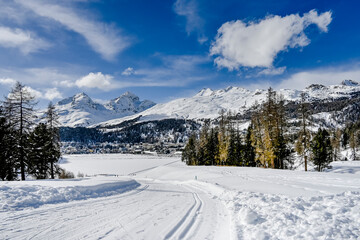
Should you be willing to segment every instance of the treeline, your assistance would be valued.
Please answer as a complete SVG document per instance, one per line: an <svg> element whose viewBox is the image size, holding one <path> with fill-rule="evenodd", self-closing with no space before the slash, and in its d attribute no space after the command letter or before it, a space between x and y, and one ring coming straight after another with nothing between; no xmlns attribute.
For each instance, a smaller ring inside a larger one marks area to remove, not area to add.
<svg viewBox="0 0 360 240"><path fill-rule="evenodd" d="M61 170L56 164L60 157L60 145L59 132L57 127L58 123L57 121L58 117L55 112L55 108L51 102L49 105L47 111L43 119L37 125L35 122L34 107L36 104L34 96L32 96L27 87L17 82L14 87L5 99L0 106L0 180L19 180L25 180L27 175L31 175L37 179L54 178L56 174L60 174Z"/></svg>
<svg viewBox="0 0 360 240"><path fill-rule="evenodd" d="M307 172L308 161L311 161L319 172L328 167L331 161L340 160L340 152L341 146L346 149L349 145L353 154L352 159L357 159L356 152L360 142L360 125L352 124L343 130L338 129L328 130L320 128L315 133L309 130L313 125L311 118L311 109L305 99L305 95L301 95L301 100L298 104L297 114L299 118L297 123L290 122L286 110L285 102L271 87L268 91L266 101L262 104L256 105L252 113L250 125L246 130L239 130L238 123L237 114L229 112L220 111L220 116L217 123L205 122L199 134L194 133L189 139L182 155L182 160L189 165L217 165L240 166L253 166L278 169L294 169L295 157L299 157Z"/></svg>

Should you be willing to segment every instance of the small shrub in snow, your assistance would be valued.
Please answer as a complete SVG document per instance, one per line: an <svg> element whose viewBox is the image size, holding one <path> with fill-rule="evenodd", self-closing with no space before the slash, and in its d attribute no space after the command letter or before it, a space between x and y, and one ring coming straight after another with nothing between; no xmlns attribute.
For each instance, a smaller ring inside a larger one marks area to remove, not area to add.
<svg viewBox="0 0 360 240"><path fill-rule="evenodd" d="M62 179L66 179L73 178L75 177L73 173L69 171L67 171L64 169L60 169L60 171L59 178Z"/></svg>

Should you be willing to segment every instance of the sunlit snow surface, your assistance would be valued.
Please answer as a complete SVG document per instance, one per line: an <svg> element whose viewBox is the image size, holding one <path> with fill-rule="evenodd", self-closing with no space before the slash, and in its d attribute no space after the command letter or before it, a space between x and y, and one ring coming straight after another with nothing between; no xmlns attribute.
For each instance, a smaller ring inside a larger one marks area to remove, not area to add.
<svg viewBox="0 0 360 240"><path fill-rule="evenodd" d="M0 239L172 239L359 239L360 233L360 162L336 162L327 173L232 167L192 167L184 165L178 158L137 155L115 155L67 155L61 163L62 167L77 174L81 172L89 177L70 180L55 180L12 182L0 182Z"/></svg>

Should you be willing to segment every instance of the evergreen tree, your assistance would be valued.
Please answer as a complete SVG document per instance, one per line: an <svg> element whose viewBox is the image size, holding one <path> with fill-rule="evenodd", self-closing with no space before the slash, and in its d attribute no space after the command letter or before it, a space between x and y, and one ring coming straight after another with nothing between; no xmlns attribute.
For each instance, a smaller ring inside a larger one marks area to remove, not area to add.
<svg viewBox="0 0 360 240"><path fill-rule="evenodd" d="M346 129L343 133L342 137L341 142L343 148L346 149L348 144L349 144L349 135L347 130Z"/></svg>
<svg viewBox="0 0 360 240"><path fill-rule="evenodd" d="M13 134L9 125L4 115L3 114L2 108L0 108L0 179L5 180L15 180L16 178L16 171L15 173L16 166L13 160L12 153L14 147Z"/></svg>
<svg viewBox="0 0 360 240"><path fill-rule="evenodd" d="M244 166L245 164L245 158L244 154L245 146L243 144L240 132L239 130L236 130L235 136L235 140L236 158L236 165L240 166Z"/></svg>
<svg viewBox="0 0 360 240"><path fill-rule="evenodd" d="M182 154L182 161L185 161L187 165L198 165L197 159L197 155L196 148L197 142L196 135L194 134L192 134L189 139L188 143L186 145L184 150Z"/></svg>
<svg viewBox="0 0 360 240"><path fill-rule="evenodd" d="M228 143L227 154L227 158L226 162L228 166L229 165L233 166L237 165L238 160L237 156L237 152L236 135L234 129L231 127L230 126L229 132Z"/></svg>
<svg viewBox="0 0 360 240"><path fill-rule="evenodd" d="M38 179L47 179L50 167L50 163L52 162L51 148L52 138L50 131L44 123L41 123L30 133L28 143L29 150L28 159L28 172L33 175Z"/></svg>
<svg viewBox="0 0 360 240"><path fill-rule="evenodd" d="M200 137L198 146L197 150L198 156L197 154L198 161L198 165L205 165L206 162L208 158L207 146L209 137L210 120L205 120L200 133Z"/></svg>
<svg viewBox="0 0 360 240"><path fill-rule="evenodd" d="M316 168L319 172L326 168L332 160L332 150L329 133L324 129L320 128L314 137L311 143L312 154L313 156L312 160Z"/></svg>
<svg viewBox="0 0 360 240"><path fill-rule="evenodd" d="M55 177L55 169L56 169L55 165L58 161L61 155L60 148L60 136L58 127L59 123L58 118L59 118L56 112L55 111L55 106L50 101L46 114L46 120L47 128L49 132L50 136L50 146L48 152L50 164L50 166L49 170L51 178L54 179Z"/></svg>
<svg viewBox="0 0 360 240"><path fill-rule="evenodd" d="M245 142L243 151L244 161L244 165L250 167L254 167L256 166L255 157L255 150L252 144L252 140L251 138L253 130L253 126L251 125L250 125L247 130L245 138Z"/></svg>
<svg viewBox="0 0 360 240"><path fill-rule="evenodd" d="M27 153L26 149L27 139L28 134L33 124L34 114L33 108L35 104L34 97L29 91L27 87L18 82L14 86L9 95L5 99L4 104L4 108L7 120L9 121L11 128L13 128L15 132L15 138L16 142L13 156L19 166L21 175L21 180L25 180L25 176L27 160Z"/></svg>
<svg viewBox="0 0 360 240"><path fill-rule="evenodd" d="M208 136L208 138L206 146L206 151L207 155L206 158L205 165L215 165L215 163L219 161L219 150L218 133L217 129L211 128L210 133Z"/></svg>

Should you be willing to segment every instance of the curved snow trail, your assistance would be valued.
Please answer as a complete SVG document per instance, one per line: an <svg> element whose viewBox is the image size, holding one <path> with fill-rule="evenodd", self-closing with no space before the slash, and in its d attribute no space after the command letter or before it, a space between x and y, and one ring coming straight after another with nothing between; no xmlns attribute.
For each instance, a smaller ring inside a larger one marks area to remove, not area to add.
<svg viewBox="0 0 360 240"><path fill-rule="evenodd" d="M221 203L209 198L207 194L200 190L181 183L161 181L140 180L141 186L133 191L108 197L76 201L52 205L47 205L34 209L26 209L22 211L11 211L0 214L0 239L6 239L135 239L209 239L216 238L216 233L230 221L225 209ZM229 234L222 233L223 239L229 239Z"/></svg>

